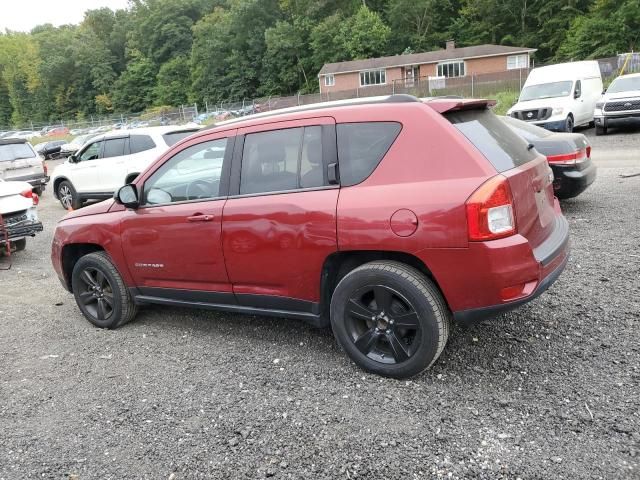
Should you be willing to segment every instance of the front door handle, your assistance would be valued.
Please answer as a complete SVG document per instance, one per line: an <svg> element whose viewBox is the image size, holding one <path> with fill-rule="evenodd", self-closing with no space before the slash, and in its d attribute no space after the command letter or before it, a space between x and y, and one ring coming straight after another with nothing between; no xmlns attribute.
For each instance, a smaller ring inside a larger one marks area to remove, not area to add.
<svg viewBox="0 0 640 480"><path fill-rule="evenodd" d="M213 221L214 217L213 215L196 214L196 215L191 216L187 217L187 221L190 222L206 222Z"/></svg>

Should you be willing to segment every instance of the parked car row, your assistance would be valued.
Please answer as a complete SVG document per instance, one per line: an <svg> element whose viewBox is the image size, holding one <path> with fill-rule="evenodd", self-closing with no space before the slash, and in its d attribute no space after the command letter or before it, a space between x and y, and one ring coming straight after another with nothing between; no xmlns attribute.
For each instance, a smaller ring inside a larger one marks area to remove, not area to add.
<svg viewBox="0 0 640 480"><path fill-rule="evenodd" d="M614 80L606 91L603 86L599 65L597 61L584 61L553 65L532 69L519 96L518 103L509 109L506 115L555 131L572 132L575 127L586 125L596 127L596 135L606 134L610 126L621 119L640 118L640 74L621 75Z"/></svg>
<svg viewBox="0 0 640 480"><path fill-rule="evenodd" d="M367 371L396 378L410 377L433 365L447 343L451 320L467 325L516 307L540 295L559 277L568 260L568 224L554 195L553 176L548 160L531 144L552 144L542 136L530 141L515 133L513 125L493 115L487 101L450 99L419 100L404 94L386 97L325 103L228 121L190 135L153 159L145 158L139 171L124 169L112 180L94 173L109 151L128 152L138 140L109 135L94 138L59 172L77 170L79 186L85 173L100 185L77 188L110 190L132 172L115 197L67 214L57 226L52 246L52 262L63 286L74 295L79 309L89 321L100 328L115 328L133 319L138 309L146 304L177 305L301 319L319 327L330 326L338 342L355 363ZM583 146L570 137L555 142L558 149L581 150ZM156 145L161 138L149 132ZM61 198L71 190L57 192Z"/></svg>

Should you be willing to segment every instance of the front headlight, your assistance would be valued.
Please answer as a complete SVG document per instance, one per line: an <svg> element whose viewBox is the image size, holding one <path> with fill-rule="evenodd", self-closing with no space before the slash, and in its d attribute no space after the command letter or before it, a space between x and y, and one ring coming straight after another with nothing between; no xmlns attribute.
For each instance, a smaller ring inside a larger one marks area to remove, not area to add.
<svg viewBox="0 0 640 480"><path fill-rule="evenodd" d="M558 115L562 114L564 110L563 107L557 107L552 110L552 115Z"/></svg>
<svg viewBox="0 0 640 480"><path fill-rule="evenodd" d="M605 102L601 101L602 102L596 102L595 107L597 109L602 109L604 106Z"/></svg>

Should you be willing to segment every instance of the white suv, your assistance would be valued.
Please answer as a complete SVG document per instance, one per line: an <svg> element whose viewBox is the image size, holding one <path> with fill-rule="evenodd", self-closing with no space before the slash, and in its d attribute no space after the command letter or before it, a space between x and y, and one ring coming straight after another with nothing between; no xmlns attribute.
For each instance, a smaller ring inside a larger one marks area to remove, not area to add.
<svg viewBox="0 0 640 480"><path fill-rule="evenodd" d="M54 195L61 203L64 208L80 208L85 200L110 198L117 189L133 179L171 146L195 132L199 128L167 126L164 127L152 127L127 131L118 130L92 138L75 154L69 157L67 161L55 168L51 177Z"/></svg>

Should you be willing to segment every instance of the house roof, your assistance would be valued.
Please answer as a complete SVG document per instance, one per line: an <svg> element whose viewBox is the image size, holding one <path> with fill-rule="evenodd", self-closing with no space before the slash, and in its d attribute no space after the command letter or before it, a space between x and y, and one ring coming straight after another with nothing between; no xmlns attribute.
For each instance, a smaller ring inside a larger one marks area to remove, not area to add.
<svg viewBox="0 0 640 480"><path fill-rule="evenodd" d="M318 75L345 73L384 68L433 63L450 60L465 59L522 53L531 53L537 50L532 48L486 44L476 46L457 48L443 49L435 51L403 55L399 55L384 57L325 64L320 71Z"/></svg>

